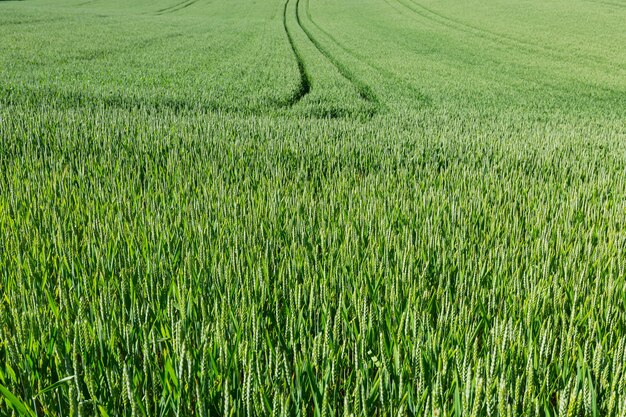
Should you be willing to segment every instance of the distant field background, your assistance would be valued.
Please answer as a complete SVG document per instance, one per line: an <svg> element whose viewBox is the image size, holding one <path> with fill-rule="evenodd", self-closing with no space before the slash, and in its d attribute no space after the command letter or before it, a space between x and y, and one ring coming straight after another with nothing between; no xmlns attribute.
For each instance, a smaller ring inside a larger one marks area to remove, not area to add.
<svg viewBox="0 0 626 417"><path fill-rule="evenodd" d="M626 3L622 0L227 0L0 1L0 416L372 416L626 416Z"/></svg>

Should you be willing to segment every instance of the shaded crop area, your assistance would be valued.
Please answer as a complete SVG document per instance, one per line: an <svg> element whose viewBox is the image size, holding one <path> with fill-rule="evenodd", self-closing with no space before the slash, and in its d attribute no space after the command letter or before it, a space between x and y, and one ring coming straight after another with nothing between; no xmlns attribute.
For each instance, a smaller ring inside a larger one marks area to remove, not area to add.
<svg viewBox="0 0 626 417"><path fill-rule="evenodd" d="M416 0L128 1L31 0L0 2L0 308L0 416L562 416L623 416L626 410L626 53L620 46L626 9L594 1L545 2Z"/></svg>

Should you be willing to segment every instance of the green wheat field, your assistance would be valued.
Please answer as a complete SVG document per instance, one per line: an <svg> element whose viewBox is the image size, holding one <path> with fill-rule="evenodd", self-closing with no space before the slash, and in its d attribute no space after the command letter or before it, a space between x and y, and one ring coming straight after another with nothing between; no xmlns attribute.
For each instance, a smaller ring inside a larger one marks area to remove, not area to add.
<svg viewBox="0 0 626 417"><path fill-rule="evenodd" d="M0 417L407 416L626 416L626 0L1 0L0 5Z"/></svg>

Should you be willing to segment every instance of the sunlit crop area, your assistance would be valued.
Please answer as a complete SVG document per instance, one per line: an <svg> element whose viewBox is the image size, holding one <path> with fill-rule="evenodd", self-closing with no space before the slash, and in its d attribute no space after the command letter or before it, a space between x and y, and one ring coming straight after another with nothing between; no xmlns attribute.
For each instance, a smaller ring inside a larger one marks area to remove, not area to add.
<svg viewBox="0 0 626 417"><path fill-rule="evenodd" d="M107 0L1 0L0 5L0 417L9 416L588 416L626 416L626 6L625 0Z"/></svg>

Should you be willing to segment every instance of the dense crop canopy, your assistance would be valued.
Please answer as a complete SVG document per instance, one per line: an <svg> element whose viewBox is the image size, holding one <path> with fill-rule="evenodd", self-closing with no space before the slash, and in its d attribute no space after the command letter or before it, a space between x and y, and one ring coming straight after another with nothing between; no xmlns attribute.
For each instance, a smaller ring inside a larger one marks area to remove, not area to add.
<svg viewBox="0 0 626 417"><path fill-rule="evenodd" d="M622 0L601 1L425 0L136 0L0 1L0 416L57 416L330 416L334 415L483 416L547 415L614 416L626 414L626 51L623 47L626 7Z"/></svg>

